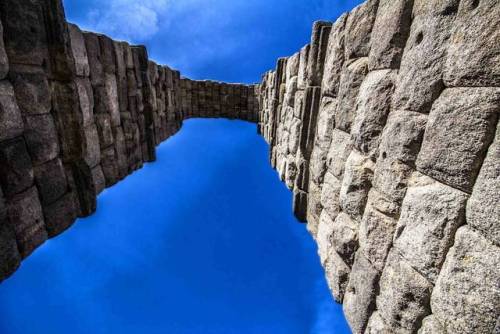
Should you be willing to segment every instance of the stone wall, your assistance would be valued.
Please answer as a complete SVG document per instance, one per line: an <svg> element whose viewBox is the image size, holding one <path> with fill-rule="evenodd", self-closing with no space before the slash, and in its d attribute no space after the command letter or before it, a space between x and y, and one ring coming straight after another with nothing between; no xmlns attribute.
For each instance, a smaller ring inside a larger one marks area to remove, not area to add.
<svg viewBox="0 0 500 334"><path fill-rule="evenodd" d="M60 0L0 0L0 281L12 274L24 259L49 238L57 236L71 226L78 217L88 216L95 212L97 195L155 158L155 147L179 130L183 120L192 117L221 117L257 121L258 111L255 86L191 80L181 77L179 72L150 61L145 47L112 40L106 36L89 32L83 32L75 25L67 23Z"/></svg>
<svg viewBox="0 0 500 334"><path fill-rule="evenodd" d="M496 0L369 0L333 22L315 22L311 42L291 57L279 59L275 70L266 73L259 87L260 114L259 129L271 146L271 162L293 193L293 208L297 217L305 223L318 244L320 256L333 297L343 304L345 314L354 333L500 333L500 128L498 124L500 109L500 2Z"/></svg>
<svg viewBox="0 0 500 334"><path fill-rule="evenodd" d="M270 145L270 162L293 193L293 210L318 243L319 255L334 298L344 304L344 311L354 333L500 333L500 126L500 3L496 0L369 0L333 22L315 22L310 43L290 57L278 59L276 70L266 73L258 86L182 79L179 72L148 60L146 48L116 41L99 34L85 32L66 22L60 0L0 0L0 280L9 276L43 241L64 231L79 217L86 217L96 211L96 195L154 159L156 146L179 130L183 120L192 117L224 117L258 122L258 129Z"/></svg>

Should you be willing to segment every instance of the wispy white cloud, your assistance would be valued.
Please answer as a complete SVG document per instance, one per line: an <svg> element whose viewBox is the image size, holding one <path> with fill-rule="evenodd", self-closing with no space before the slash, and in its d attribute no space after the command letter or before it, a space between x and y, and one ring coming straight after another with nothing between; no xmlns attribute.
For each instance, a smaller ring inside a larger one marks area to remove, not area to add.
<svg viewBox="0 0 500 334"><path fill-rule="evenodd" d="M152 37L159 31L161 23L167 18L166 14L170 4L170 0L109 0L103 4L101 8L92 10L88 15L89 24L100 32L102 32L119 39L123 39L131 41L144 41Z"/></svg>

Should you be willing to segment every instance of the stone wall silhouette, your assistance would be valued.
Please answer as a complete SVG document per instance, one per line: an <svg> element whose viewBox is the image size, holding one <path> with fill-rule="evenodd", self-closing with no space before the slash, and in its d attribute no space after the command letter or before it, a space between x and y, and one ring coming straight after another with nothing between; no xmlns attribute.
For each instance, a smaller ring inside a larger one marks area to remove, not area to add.
<svg viewBox="0 0 500 334"><path fill-rule="evenodd" d="M58 235L72 225L76 218L91 215L96 209L96 195L155 158L155 147L179 130L184 119L195 117L223 117L258 122L258 129L270 146L270 162L293 193L293 210L317 241L319 254L333 297L344 305L345 314L354 333L497 333L500 329L500 127L500 3L496 0L368 0L334 22L319 21L314 24L310 43L295 54L278 60L276 69L265 74L258 86L183 79L179 72L149 61L146 48L112 40L104 35L81 31L77 26L67 23L60 0L0 0L0 99L0 280L9 276L46 239Z"/></svg>
<svg viewBox="0 0 500 334"><path fill-rule="evenodd" d="M279 59L275 70L266 73L259 88L260 111L258 128L271 146L271 162L293 193L293 208L297 217L304 221L318 244L320 257L334 298L343 304L344 312L354 333L496 333L500 331L500 131L498 124L500 100L500 2L493 0L369 0L333 22L315 22L311 42L291 57Z"/></svg>

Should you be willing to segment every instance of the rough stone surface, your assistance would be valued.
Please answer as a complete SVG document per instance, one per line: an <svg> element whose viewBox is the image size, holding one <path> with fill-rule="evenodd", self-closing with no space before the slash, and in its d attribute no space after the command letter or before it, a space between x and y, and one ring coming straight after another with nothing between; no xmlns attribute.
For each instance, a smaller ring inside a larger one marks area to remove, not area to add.
<svg viewBox="0 0 500 334"><path fill-rule="evenodd" d="M378 6L379 0L368 0L351 11L347 20L345 31L345 47L346 59L365 57L369 54L371 43L371 35Z"/></svg>
<svg viewBox="0 0 500 334"><path fill-rule="evenodd" d="M17 104L12 86L8 81L0 81L0 141L2 141L13 138L22 134L24 129L23 121L21 115L20 111Z"/></svg>
<svg viewBox="0 0 500 334"><path fill-rule="evenodd" d="M351 219L347 214L341 212L336 218L333 224L332 237L331 235L332 243L332 247L347 265L352 266L354 260L354 256L356 251L358 247L358 224Z"/></svg>
<svg viewBox="0 0 500 334"><path fill-rule="evenodd" d="M447 253L453 242L454 236L458 227L465 223L465 207L468 195L463 192L440 183L422 174L415 172L410 179L407 192L402 205L401 214L394 239L394 246L407 262L411 266L430 281L434 283Z"/></svg>
<svg viewBox="0 0 500 334"><path fill-rule="evenodd" d="M447 333L474 333L481 334L492 333L496 326L497 320L500 316L500 291L499 287L500 277L500 249L478 234L466 227L462 227L457 233L455 239L455 244L448 254L441 273L432 294L431 305L433 313L443 325Z"/></svg>
<svg viewBox="0 0 500 334"><path fill-rule="evenodd" d="M500 88L455 88L445 90L433 106L429 118L421 150L417 162L418 170L446 184L470 193L487 150L494 138L500 107Z"/></svg>

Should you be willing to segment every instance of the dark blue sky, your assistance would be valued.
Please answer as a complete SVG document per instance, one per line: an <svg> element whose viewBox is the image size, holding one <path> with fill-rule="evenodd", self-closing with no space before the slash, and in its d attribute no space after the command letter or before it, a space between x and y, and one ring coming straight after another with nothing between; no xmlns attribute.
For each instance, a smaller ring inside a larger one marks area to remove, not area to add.
<svg viewBox="0 0 500 334"><path fill-rule="evenodd" d="M276 58L293 54L310 40L312 23L318 19L334 20L344 12L350 10L363 1L359 0L138 0L64 0L68 19L86 29L105 33L114 38L147 45L151 58L158 62L181 70L182 74L193 79L210 79L231 82L240 82L251 83L260 81L261 75L268 70L275 67Z"/></svg>
<svg viewBox="0 0 500 334"><path fill-rule="evenodd" d="M0 333L5 334L138 334L342 334L349 333L340 305L334 303L327 286L314 243L303 225L297 222L291 211L291 194L268 164L268 145L256 132L256 126L242 121L216 120L190 120L185 123L182 131L158 147L158 162L149 164L117 185L107 190L99 197L97 213L90 218L79 220L68 232L48 241L23 263L19 271L0 285Z"/></svg>

